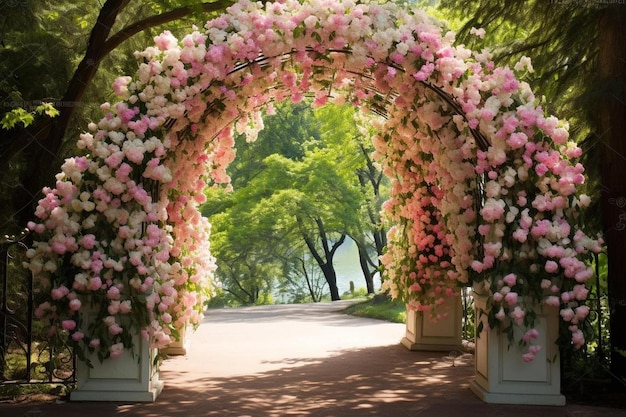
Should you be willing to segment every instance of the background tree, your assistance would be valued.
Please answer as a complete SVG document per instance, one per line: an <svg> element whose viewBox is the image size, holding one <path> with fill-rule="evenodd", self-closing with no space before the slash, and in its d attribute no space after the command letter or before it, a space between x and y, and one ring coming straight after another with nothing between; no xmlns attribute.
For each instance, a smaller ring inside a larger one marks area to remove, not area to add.
<svg viewBox="0 0 626 417"><path fill-rule="evenodd" d="M196 23L204 21L233 3L226 0L212 2L156 0L145 2L131 2L127 0L106 0L99 9L83 3L51 2L40 0L27 0L18 2L3 2L0 29L0 68L2 75L0 86L0 119L14 110L23 109L29 112L32 107L44 101L52 102L59 113L55 118L37 118L29 127L19 123L0 137L0 154L1 190L6 203L0 227L4 233L14 233L22 228L31 217L42 187L52 183L66 152L76 154L73 144L73 133L83 128L74 124L108 98L102 91L111 92L110 85L115 77L129 73L133 50L144 48L150 38L165 24L176 33L176 22L191 16ZM122 53L115 52L123 43L142 32L138 44L130 42ZM91 93L96 102L83 107L85 100ZM103 62L111 72L97 72ZM98 89L90 91L93 81L99 78ZM187 32L192 23L186 21Z"/></svg>
<svg viewBox="0 0 626 417"><path fill-rule="evenodd" d="M378 259L383 253L386 242L386 229L382 223L380 212L383 201L388 198L388 181L371 157L374 150L372 140L376 132L375 126L378 116L371 114L363 114L351 106L326 106L315 110L316 116L321 122L322 135L326 138L328 145L332 147L332 155L339 155L346 170L346 175L356 175L361 195L361 203L357 215L352 221L352 227L347 233L357 246L360 264L366 284L367 293L371 294L375 293L374 276L379 270L380 265Z"/></svg>
<svg viewBox="0 0 626 417"><path fill-rule="evenodd" d="M290 104L278 104L277 115L265 118L265 127L256 142L247 143L241 138L237 140L238 157L231 172L235 191L230 196L210 197L202 212L211 218L214 225L214 233L225 231L218 224L240 224L242 220L248 230L254 230L257 224L267 229L254 232L261 240L249 235L250 241L259 241L258 254L271 247L274 253L263 252L263 258L256 256L257 260L282 258L284 276L277 280L277 286L295 289L298 294L303 294L302 288L311 300L319 299L319 286L309 263L314 261L325 278L333 301L340 298L333 261L336 251L348 236L365 236L368 232L368 223L363 222L363 208L366 204L362 188L358 180L357 171L367 164L356 139L358 134L352 109L333 106L312 111L308 103ZM368 286L373 291L370 273ZM261 216L267 216L267 220L259 220ZM221 221L222 216L231 220ZM366 247L368 254L373 252ZM222 249L216 248L214 254ZM243 253L243 247L237 251Z"/></svg>

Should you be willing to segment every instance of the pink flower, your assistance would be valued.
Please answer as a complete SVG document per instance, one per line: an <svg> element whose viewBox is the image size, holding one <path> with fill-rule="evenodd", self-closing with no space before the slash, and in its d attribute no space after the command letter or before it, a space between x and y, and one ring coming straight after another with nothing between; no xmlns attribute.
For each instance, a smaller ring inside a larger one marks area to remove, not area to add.
<svg viewBox="0 0 626 417"><path fill-rule="evenodd" d="M120 290L116 287L111 287L107 292L107 298L108 298L112 300L116 300L120 298Z"/></svg>
<svg viewBox="0 0 626 417"><path fill-rule="evenodd" d="M172 316L168 313L163 313L162 318L163 322L166 323L171 323L172 319Z"/></svg>
<svg viewBox="0 0 626 417"><path fill-rule="evenodd" d="M557 272L559 267L557 263L551 260L547 260L545 266L545 271L549 273L553 273Z"/></svg>
<svg viewBox="0 0 626 417"><path fill-rule="evenodd" d="M83 236L82 242L82 246L86 249L92 249L95 245L96 240L94 235L92 234L88 234Z"/></svg>
<svg viewBox="0 0 626 417"><path fill-rule="evenodd" d="M512 306L516 305L518 301L518 294L514 292L510 292L506 294L504 298L507 303Z"/></svg>
<svg viewBox="0 0 626 417"><path fill-rule="evenodd" d="M96 277L91 278L89 281L89 289L93 291L99 290L102 286L102 282L100 278L96 276Z"/></svg>
<svg viewBox="0 0 626 417"><path fill-rule="evenodd" d="M63 329L67 331L71 331L75 329L76 327L77 326L75 321L73 320L63 320L61 324Z"/></svg>
<svg viewBox="0 0 626 417"><path fill-rule="evenodd" d="M131 312L132 311L132 307L131 300L125 300L121 302L119 306L119 312L122 314L127 314Z"/></svg>
<svg viewBox="0 0 626 417"><path fill-rule="evenodd" d="M537 174L537 175L542 176L546 174L547 173L549 169L542 163L540 163L535 166L535 170Z"/></svg>
<svg viewBox="0 0 626 417"><path fill-rule="evenodd" d="M77 311L80 309L81 305L81 301L78 299L74 299L69 302L69 306L71 311Z"/></svg>
<svg viewBox="0 0 626 417"><path fill-rule="evenodd" d="M577 330L572 333L572 342L575 347L578 348L582 347L584 345L585 339L583 334L581 330Z"/></svg>
<svg viewBox="0 0 626 417"><path fill-rule="evenodd" d="M575 308L575 312L576 318L580 321L584 320L588 315L590 310L588 306L584 305Z"/></svg>
<svg viewBox="0 0 626 417"><path fill-rule="evenodd" d="M84 337L84 333L78 331L73 333L72 332L71 339L77 342L83 339Z"/></svg>
<svg viewBox="0 0 626 417"><path fill-rule="evenodd" d="M124 77L119 77L115 80L113 84L113 88L115 92L118 96L124 96L128 91L128 85L132 80L132 78L128 76L122 76Z"/></svg>
<svg viewBox="0 0 626 417"><path fill-rule="evenodd" d="M116 323L115 323L108 327L108 330L109 334L113 335L117 335L123 332L123 328Z"/></svg>
<svg viewBox="0 0 626 417"><path fill-rule="evenodd" d="M122 356L124 349L123 343L117 343L112 345L109 349L110 355L110 357L114 359Z"/></svg>
<svg viewBox="0 0 626 417"><path fill-rule="evenodd" d="M578 284L573 287L574 298L579 301L583 301L587 299L589 291L585 286L581 284Z"/></svg>
<svg viewBox="0 0 626 417"><path fill-rule="evenodd" d="M59 300L66 296L69 292L68 288L62 285L60 287L52 289L51 292L52 299L57 300Z"/></svg>
<svg viewBox="0 0 626 417"><path fill-rule="evenodd" d="M517 280L517 276L513 273L506 275L503 279L506 284L510 287L512 287L516 284Z"/></svg>
<svg viewBox="0 0 626 417"><path fill-rule="evenodd" d="M544 301L546 305L557 307L560 306L560 301L559 297L555 296L548 296Z"/></svg>
<svg viewBox="0 0 626 417"><path fill-rule="evenodd" d="M569 322L575 317L575 312L570 308L564 308L566 309L561 309L560 314L560 315L564 321Z"/></svg>
<svg viewBox="0 0 626 417"><path fill-rule="evenodd" d="M522 338L523 341L527 343L530 341L539 337L539 334L537 330L535 329L529 329L524 335Z"/></svg>
<svg viewBox="0 0 626 417"><path fill-rule="evenodd" d="M516 306L512 312L511 311L510 315L514 320L515 323L520 326L524 323L523 322L525 316L525 312L518 306Z"/></svg>

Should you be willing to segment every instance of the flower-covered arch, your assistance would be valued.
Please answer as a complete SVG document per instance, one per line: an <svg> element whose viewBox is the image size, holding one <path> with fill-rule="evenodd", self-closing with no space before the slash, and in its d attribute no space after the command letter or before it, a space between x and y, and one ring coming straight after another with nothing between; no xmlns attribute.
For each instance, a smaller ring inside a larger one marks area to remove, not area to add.
<svg viewBox="0 0 626 417"><path fill-rule="evenodd" d="M246 133L252 141L262 125L261 112L272 113L272 102L288 99L298 102L311 93L316 104L349 103L386 116L374 141L376 158L392 182L392 194L383 211L392 225L386 254L382 258L386 288L414 308L427 311L472 282L490 295L489 323L512 323L528 329L523 340L531 343L536 334L528 300L561 306L561 316L571 324L574 345L584 343L577 323L587 315L585 282L593 273L582 260L586 253L599 250L599 243L580 230L578 213L589 201L577 192L584 179L582 166L575 161L582 151L568 139L567 124L544 114L528 84L516 78L533 69L526 58L512 69L495 67L488 52L474 52L454 43L454 34L419 10L406 10L392 3L318 0L283 0L262 4L243 0L179 41L167 31L155 38L155 45L136 53L138 68L134 76L119 77L113 87L121 101L101 106L106 115L76 142L83 155L66 160L53 188L48 188L35 213L39 221L28 224L36 236L29 263L47 299L38 306L36 315L51 318L55 330L67 334L81 352L97 350L101 358L119 356L138 331L150 338L155 346L166 345L186 323L199 323L204 297L211 294L215 266L209 250L210 223L198 213L205 187L230 182L225 169L235 156L233 134ZM79 318L88 303L99 317L88 326ZM530 349L525 357L531 361L534 351Z"/></svg>

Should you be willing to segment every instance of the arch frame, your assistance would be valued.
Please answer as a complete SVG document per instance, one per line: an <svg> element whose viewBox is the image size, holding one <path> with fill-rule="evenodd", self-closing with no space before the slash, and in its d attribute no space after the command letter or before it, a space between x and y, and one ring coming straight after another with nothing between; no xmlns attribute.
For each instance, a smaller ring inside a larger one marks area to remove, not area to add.
<svg viewBox="0 0 626 417"><path fill-rule="evenodd" d="M199 213L204 187L230 183L225 169L235 156L233 134L242 133L253 139L262 124L262 109L271 109L273 100L299 100L311 92L316 106L329 102L348 103L386 116L374 140L375 157L392 181L392 195L383 208L390 225L387 253L382 257L386 290L416 310L429 311L457 293L459 286L472 284L491 301L484 311L490 326L503 329L524 328L525 358L532 361L535 337L532 302L559 306L572 331L572 344L581 347L585 339L577 325L585 316L586 281L594 273L583 262L588 253L600 251L601 240L586 235L579 213L590 203L581 190L584 169L577 160L582 150L568 139L567 123L545 114L527 83L517 78L533 70L529 60L523 59L513 69L496 67L487 51L474 52L454 43L454 34L421 11L403 9L391 3L313 0L258 3L242 0L222 15L179 40L167 31L155 38L155 45L135 54L139 67L134 76L119 77L112 86L120 101L102 104L103 118L81 135L76 147L84 154L65 161L54 187L47 188L29 228L35 233L35 245L29 253L29 265L46 299L37 309L38 316L50 318L53 328L70 339L79 352L97 351L101 359L119 356L123 348L132 348L132 334L141 333L157 347L168 344L186 324L200 322L203 301L214 285L215 262L210 253L210 224ZM96 324L83 329L79 311L88 304L99 308Z"/></svg>

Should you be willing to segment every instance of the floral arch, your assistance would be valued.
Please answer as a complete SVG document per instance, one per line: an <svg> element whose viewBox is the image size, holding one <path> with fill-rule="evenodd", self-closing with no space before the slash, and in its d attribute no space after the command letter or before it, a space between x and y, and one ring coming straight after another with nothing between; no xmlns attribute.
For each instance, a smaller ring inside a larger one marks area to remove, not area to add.
<svg viewBox="0 0 626 417"><path fill-rule="evenodd" d="M590 200L577 192L584 179L582 166L576 161L582 150L568 140L567 124L544 114L528 84L516 78L533 69L526 58L513 69L495 67L488 52L474 52L454 43L454 34L420 11L403 9L392 3L316 0L283 0L262 4L243 0L179 41L167 31L155 38L155 45L136 53L138 69L134 76L119 77L113 87L121 101L102 105L105 116L78 139L77 146L84 154L65 161L54 188L46 189L30 228L35 234L35 245L29 252L29 267L36 276L44 297L35 314L51 319L55 331L68 336L80 352L97 351L101 359L119 356L124 348L132 348L132 335L140 332L156 346L165 346L184 324L200 322L203 299L212 292L214 264L209 251L210 224L198 212L205 186L229 183L226 167L235 158L233 131L249 135L251 141L262 126L261 112L272 113L272 102L314 94L316 105L343 101L386 116L374 141L377 159L393 183L392 195L383 210L391 225L388 250L382 258L387 289L414 308L427 311L470 282L490 295L489 322L493 325L512 323L527 330L523 340L532 344L534 314L527 301L561 306L561 317L569 323L574 345L585 343L577 323L587 315L585 281L593 274L582 258L590 251L598 251L600 242L585 235L579 224L579 212ZM99 317L87 327L78 313L89 307ZM533 360L532 348L525 358Z"/></svg>

